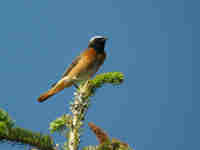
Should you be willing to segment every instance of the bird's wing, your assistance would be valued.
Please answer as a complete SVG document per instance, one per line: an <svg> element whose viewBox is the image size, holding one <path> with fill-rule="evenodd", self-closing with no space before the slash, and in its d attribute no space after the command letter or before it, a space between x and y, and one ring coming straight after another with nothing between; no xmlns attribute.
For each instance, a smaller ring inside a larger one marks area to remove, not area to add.
<svg viewBox="0 0 200 150"><path fill-rule="evenodd" d="M72 63L63 74L61 78L63 78L68 75L71 70L77 65L81 57L81 55L78 56L74 59ZM58 83L56 82L52 84L51 87L53 87Z"/></svg>
<svg viewBox="0 0 200 150"><path fill-rule="evenodd" d="M64 73L63 72L62 78L68 75L71 70L77 65L81 57L81 55L78 56L74 59L72 63Z"/></svg>

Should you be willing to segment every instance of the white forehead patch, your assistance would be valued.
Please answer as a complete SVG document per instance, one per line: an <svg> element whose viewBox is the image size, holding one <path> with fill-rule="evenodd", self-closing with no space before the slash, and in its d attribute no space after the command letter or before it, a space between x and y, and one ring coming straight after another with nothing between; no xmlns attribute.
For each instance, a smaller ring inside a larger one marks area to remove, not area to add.
<svg viewBox="0 0 200 150"><path fill-rule="evenodd" d="M91 42L98 38L105 38L102 36L95 36L93 37L88 41Z"/></svg>

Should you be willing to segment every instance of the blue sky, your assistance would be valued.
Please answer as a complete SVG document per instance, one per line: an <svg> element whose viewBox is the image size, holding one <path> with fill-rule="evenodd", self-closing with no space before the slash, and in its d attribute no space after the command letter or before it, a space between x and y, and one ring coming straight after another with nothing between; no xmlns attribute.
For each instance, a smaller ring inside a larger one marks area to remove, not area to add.
<svg viewBox="0 0 200 150"><path fill-rule="evenodd" d="M17 0L19 1L3 0L0 3L0 68L1 98L0 107L8 111L19 126L48 134L48 124L64 113L68 112L69 102L73 97L74 87L66 89L47 102L42 104L37 103L36 99L40 94L48 89L50 85L59 79L65 69L80 52L87 47L89 39L95 35L106 35L109 39L106 46L107 59L98 73L114 71L122 71L125 75L125 81L121 86L115 87L107 85L100 89L92 99L92 104L88 112L86 122L91 121L103 128L112 137L118 138L132 145L136 144L138 150L171 150L198 149L199 122L197 120L199 112L198 106L199 102L199 57L199 13L198 3L191 0L133 0L125 1L103 0L99 1L93 0L78 1L74 0L64 0L56 1L52 0L34 1ZM98 144L95 137L86 125L81 146ZM24 147L17 147L13 148L7 144L2 144L0 148L6 150L14 149L19 150ZM57 143L63 143L63 138L53 134Z"/></svg>

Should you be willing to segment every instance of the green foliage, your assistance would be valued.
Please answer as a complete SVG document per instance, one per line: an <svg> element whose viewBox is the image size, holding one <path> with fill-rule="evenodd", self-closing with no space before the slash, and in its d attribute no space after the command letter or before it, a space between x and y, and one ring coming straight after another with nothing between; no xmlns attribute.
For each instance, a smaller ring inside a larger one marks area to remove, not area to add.
<svg viewBox="0 0 200 150"><path fill-rule="evenodd" d="M107 72L109 73L105 73L97 75L92 81L91 79L91 82L94 88L98 88L102 86L103 84L108 83L115 85L117 85L121 84L124 79L124 77L123 73L119 72Z"/></svg>
<svg viewBox="0 0 200 150"><path fill-rule="evenodd" d="M61 132L63 131L68 127L69 129L72 121L72 116L68 114L66 114L58 118L50 123L49 129L51 133L57 132Z"/></svg>
<svg viewBox="0 0 200 150"><path fill-rule="evenodd" d="M120 84L124 81L124 77L123 73L119 72L110 72L101 74L95 76L95 78L88 81L89 82L88 85L88 90L86 94L87 96L85 97L88 97L95 94L96 90L101 87L105 84L119 85ZM84 83L83 82L80 86L80 88L77 90L79 91L81 87L83 87L86 84Z"/></svg>
<svg viewBox="0 0 200 150"><path fill-rule="evenodd" d="M3 123L5 124L7 128L10 128L14 126L15 125L14 122L8 114L7 112L2 109L0 109L0 119L1 125L2 127Z"/></svg>
<svg viewBox="0 0 200 150"><path fill-rule="evenodd" d="M52 150L52 148L54 144L54 143L50 136L46 135L42 135L41 133L33 132L29 130L21 128L14 128L12 129L11 129L9 137L14 140L19 141L23 141L23 143L28 143L26 144L32 143L33 145L41 147L41 149L51 148Z"/></svg>
<svg viewBox="0 0 200 150"><path fill-rule="evenodd" d="M10 128L14 126L14 122L8 114L7 112L2 109L0 109L0 134L3 135L8 135L9 131Z"/></svg>
<svg viewBox="0 0 200 150"><path fill-rule="evenodd" d="M5 122L0 121L0 134L4 135L8 135L8 128Z"/></svg>
<svg viewBox="0 0 200 150"><path fill-rule="evenodd" d="M37 147L42 150L54 150L54 143L51 137L47 135L42 135L41 133L33 132L32 131L16 127L18 128L11 128L9 129L7 134L4 134L4 132L0 132L0 140L3 141L10 141L16 143L27 144L32 146Z"/></svg>
<svg viewBox="0 0 200 150"><path fill-rule="evenodd" d="M97 146L88 146L83 148L82 150L134 150L132 149L127 145L123 143L122 143L119 141L112 142L114 141L112 140L113 141L108 141L104 143Z"/></svg>
<svg viewBox="0 0 200 150"><path fill-rule="evenodd" d="M120 145L120 143L116 142L114 143L110 141L108 141L102 144L97 145L99 146L88 146L83 148L83 150L131 150L127 147L123 147L125 146Z"/></svg>
<svg viewBox="0 0 200 150"><path fill-rule="evenodd" d="M89 145L91 146L87 146L82 149L83 150L97 150L98 147L97 146L93 146Z"/></svg>
<svg viewBox="0 0 200 150"><path fill-rule="evenodd" d="M112 138L111 144L113 148L113 149L118 150L133 150L128 144L121 141L115 138Z"/></svg>
<svg viewBox="0 0 200 150"><path fill-rule="evenodd" d="M0 110L0 141L5 142L7 141L20 144L27 144L38 148L42 150L54 150L54 143L51 137L47 135L44 135L40 133L35 132L25 129L17 127L14 127L14 122L8 114L8 113L1 109Z"/></svg>
<svg viewBox="0 0 200 150"><path fill-rule="evenodd" d="M104 143L97 146L92 146L92 145L84 147L82 150L136 150L134 149L133 149L129 146L125 144L120 142L121 141L115 141L115 143L112 139L112 141L108 141Z"/></svg>

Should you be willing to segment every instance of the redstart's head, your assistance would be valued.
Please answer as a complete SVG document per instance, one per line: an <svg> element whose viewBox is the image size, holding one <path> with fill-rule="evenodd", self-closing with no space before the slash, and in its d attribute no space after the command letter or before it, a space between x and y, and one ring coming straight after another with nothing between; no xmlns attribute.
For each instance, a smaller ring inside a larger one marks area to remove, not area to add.
<svg viewBox="0 0 200 150"><path fill-rule="evenodd" d="M103 36L95 36L90 39L88 47L91 48L93 48L98 51L103 51L105 47L105 45L107 38Z"/></svg>

